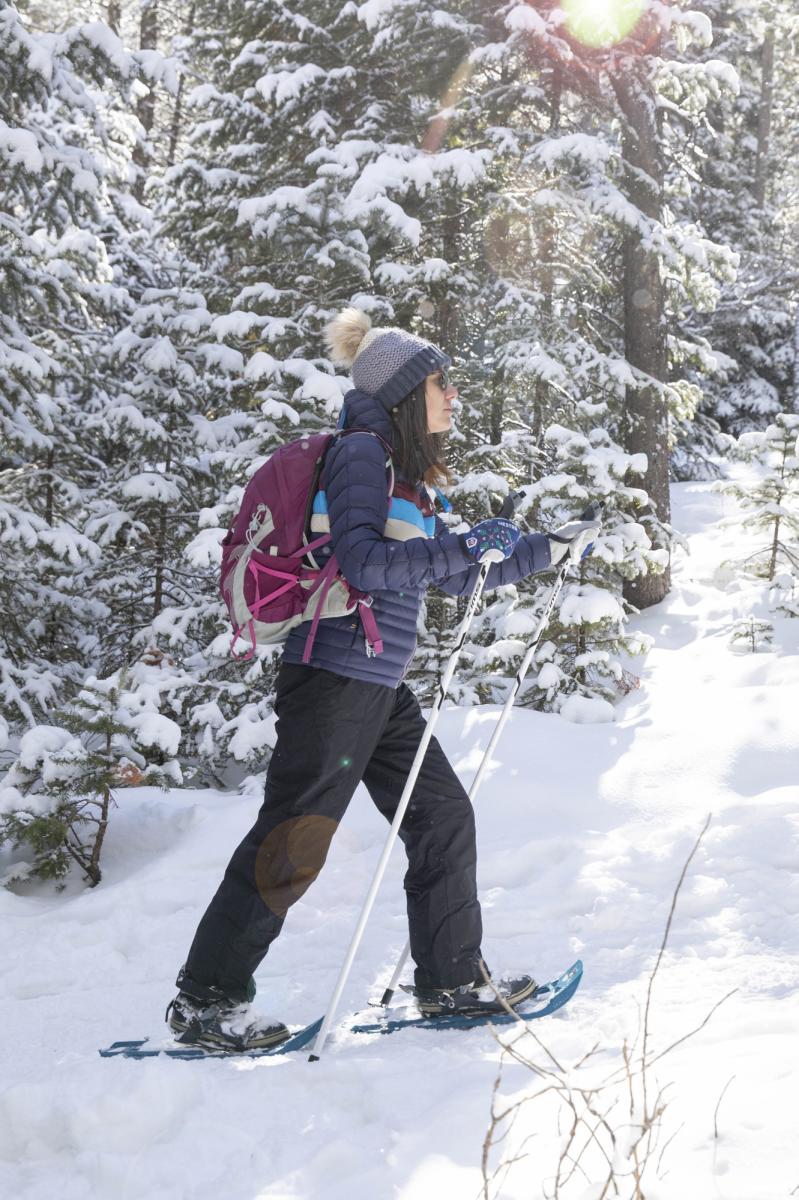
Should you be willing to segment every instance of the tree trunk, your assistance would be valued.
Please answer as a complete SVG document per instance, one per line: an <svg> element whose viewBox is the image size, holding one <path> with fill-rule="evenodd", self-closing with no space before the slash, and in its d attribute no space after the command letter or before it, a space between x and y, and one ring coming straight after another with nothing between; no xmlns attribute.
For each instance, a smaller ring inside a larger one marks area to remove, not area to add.
<svg viewBox="0 0 799 1200"><path fill-rule="evenodd" d="M541 289L541 316L543 325L551 327L554 310L554 266L557 249L557 227L554 209L546 206L539 213L536 220L538 231L536 251ZM563 83L560 65L556 63L552 66L548 80L549 96L549 122L548 135L553 136L560 127ZM538 378L534 391L531 427L535 444L540 444L546 422L549 397L549 385L543 380ZM545 178L548 185L553 175L552 168L545 168ZM534 479L535 463L531 463L530 479Z"/></svg>
<svg viewBox="0 0 799 1200"><path fill-rule="evenodd" d="M108 0L106 11L106 22L113 32L118 35L120 34L121 20L121 0Z"/></svg>
<svg viewBox="0 0 799 1200"><path fill-rule="evenodd" d="M761 210L765 205L768 177L769 155L773 105L774 60L775 34L773 25L769 25L766 30L761 51L761 88L758 112L757 147L754 187L755 202Z"/></svg>
<svg viewBox="0 0 799 1200"><path fill-rule="evenodd" d="M167 559L167 514L166 505L162 503L159 511L155 559L154 592L152 617L153 621L161 612L163 605L163 590L165 571ZM166 449L164 475L168 478L171 468L171 446L168 442ZM171 410L167 429L168 435L172 436L174 425L174 410Z"/></svg>
<svg viewBox="0 0 799 1200"><path fill-rule="evenodd" d="M799 414L799 304L797 304L795 318L794 341L793 382L793 409L794 413Z"/></svg>
<svg viewBox="0 0 799 1200"><path fill-rule="evenodd" d="M454 356L459 344L460 305L447 284L447 294L438 305L438 343L445 352ZM458 211L454 195L446 206L442 216L442 255L448 263L457 264L459 260L459 240L461 217Z"/></svg>
<svg viewBox="0 0 799 1200"><path fill-rule="evenodd" d="M183 115L183 101L185 77L182 73L178 82L178 86L172 118L170 125L170 133L167 157L167 166L171 167L175 164ZM193 32L196 8L196 4L192 3L189 8L183 30L184 37L188 37Z"/></svg>
<svg viewBox="0 0 799 1200"><path fill-rule="evenodd" d="M137 115L144 131L144 139L135 146L133 160L139 171L133 188L134 194L139 201L143 200L146 181L151 161L150 136L155 120L155 106L156 98L154 88L150 87L149 91L137 103ZM140 50L157 50L159 28L158 13L158 0L141 0L140 32L139 39Z"/></svg>
<svg viewBox="0 0 799 1200"><path fill-rule="evenodd" d="M109 788L105 786L101 788L100 798L100 814L97 831L92 848L89 862L86 868L91 887L97 886L102 881L102 874L99 863L104 840L108 825L110 804L113 797ZM110 732L106 732L106 739L105 750L106 760L109 761L112 753L112 740Z"/></svg>
<svg viewBox="0 0 799 1200"><path fill-rule="evenodd" d="M768 581L773 582L776 572L780 544L781 508L787 489L786 483L787 461L789 450L786 432L783 442L780 469L780 480L776 506L777 510L774 517L774 526L768 570Z"/></svg>
<svg viewBox="0 0 799 1200"><path fill-rule="evenodd" d="M639 231L627 229L623 245L623 286L626 359L634 369L661 383L666 380L667 358L664 290L658 255L643 244ZM632 204L649 218L662 220L663 167L656 108L645 66L638 61L613 78L613 85L624 119L622 131L623 149L626 165L626 192ZM658 386L628 388L626 396L626 441L629 454L646 454L648 466L641 482L649 495L652 513L664 524L670 521L668 422L667 404ZM670 588L669 570L660 575L647 574L625 585L625 597L639 609L661 602Z"/></svg>

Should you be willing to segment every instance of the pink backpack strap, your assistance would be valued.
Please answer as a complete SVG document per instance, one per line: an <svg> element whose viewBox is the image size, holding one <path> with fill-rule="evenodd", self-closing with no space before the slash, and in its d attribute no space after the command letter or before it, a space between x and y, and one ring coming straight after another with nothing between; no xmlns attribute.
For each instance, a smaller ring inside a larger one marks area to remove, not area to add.
<svg viewBox="0 0 799 1200"><path fill-rule="evenodd" d="M319 589L319 596L311 626L305 644L302 661L307 665L310 661L314 642L327 594L339 570L335 556L331 555L331 558L320 573L316 585L311 594ZM365 635L367 657L373 657L383 652L383 644L376 620L371 610L373 602L372 596L350 589L351 595L357 596L360 618Z"/></svg>
<svg viewBox="0 0 799 1200"><path fill-rule="evenodd" d="M310 660L313 646L326 597L338 571L338 565L335 555L331 555L326 565L320 572L315 586L309 594L314 594L318 589L319 594L314 615L309 633L306 639L302 662L307 665Z"/></svg>
<svg viewBox="0 0 799 1200"><path fill-rule="evenodd" d="M251 645L245 654L237 654L235 648L236 642L241 634L244 627L242 624L234 629L230 649L230 655L237 661L249 661L255 653L256 643L253 619L247 623L247 627Z"/></svg>
<svg viewBox="0 0 799 1200"><path fill-rule="evenodd" d="M365 636L367 657L373 657L383 652L383 646L376 620L372 611L373 598L370 594L359 598L359 613Z"/></svg>

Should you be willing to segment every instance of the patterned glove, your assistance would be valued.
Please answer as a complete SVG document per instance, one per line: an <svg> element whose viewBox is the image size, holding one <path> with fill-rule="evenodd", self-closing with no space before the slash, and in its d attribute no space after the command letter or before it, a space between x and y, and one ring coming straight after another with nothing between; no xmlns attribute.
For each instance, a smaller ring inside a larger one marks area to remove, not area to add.
<svg viewBox="0 0 799 1200"><path fill-rule="evenodd" d="M511 555L521 535L517 526L511 521L501 518L492 518L479 523L460 537L464 549L468 555L478 562L491 552L492 561L500 561Z"/></svg>
<svg viewBox="0 0 799 1200"><path fill-rule="evenodd" d="M593 520L576 520L568 523L547 536L550 542L551 564L556 566L567 554L573 563L589 556L601 523L599 519Z"/></svg>

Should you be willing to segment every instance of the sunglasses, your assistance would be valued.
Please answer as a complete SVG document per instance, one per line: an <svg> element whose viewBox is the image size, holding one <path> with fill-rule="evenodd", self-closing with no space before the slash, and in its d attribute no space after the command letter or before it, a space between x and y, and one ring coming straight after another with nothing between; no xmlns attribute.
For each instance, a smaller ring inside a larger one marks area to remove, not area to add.
<svg viewBox="0 0 799 1200"><path fill-rule="evenodd" d="M446 391L450 385L451 379L449 369L443 368L437 373L437 381L442 391Z"/></svg>

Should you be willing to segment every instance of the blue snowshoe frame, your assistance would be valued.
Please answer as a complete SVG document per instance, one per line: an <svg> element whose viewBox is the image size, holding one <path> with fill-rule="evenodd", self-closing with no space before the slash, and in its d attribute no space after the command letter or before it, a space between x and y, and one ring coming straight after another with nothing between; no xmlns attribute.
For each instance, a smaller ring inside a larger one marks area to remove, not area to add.
<svg viewBox="0 0 799 1200"><path fill-rule="evenodd" d="M285 1055L307 1048L315 1040L325 1018L321 1018L298 1030L285 1041L275 1046L242 1051L213 1050L197 1047L172 1045L166 1048L148 1047L148 1039L115 1042L98 1053L105 1058L120 1057L136 1059L147 1059L161 1056L185 1060L217 1058L256 1058ZM469 1029L490 1024L509 1024L517 1022L517 1016L505 1012L475 1016L451 1015L427 1017L392 1018L387 1014L374 1021L344 1026L341 1032L357 1035L387 1035L403 1029L414 1028L429 1030ZM517 1008L516 1012L525 1022L550 1015L568 1003L580 985L584 966L579 960L554 981L538 987L532 995ZM530 1007L547 997L546 1003L537 1008Z"/></svg>

